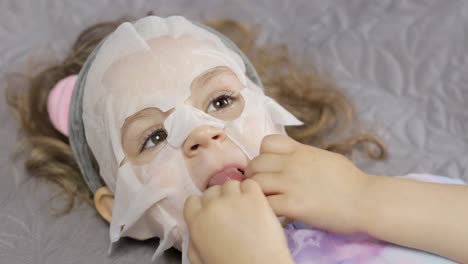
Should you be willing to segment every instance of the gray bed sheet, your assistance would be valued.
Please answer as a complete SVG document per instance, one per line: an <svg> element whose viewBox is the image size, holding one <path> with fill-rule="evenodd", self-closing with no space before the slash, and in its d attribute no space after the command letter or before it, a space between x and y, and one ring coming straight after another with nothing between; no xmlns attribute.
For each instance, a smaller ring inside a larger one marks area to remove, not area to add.
<svg viewBox="0 0 468 264"><path fill-rule="evenodd" d="M358 158L358 164L368 172L373 174L402 175L412 172L424 172L468 180L468 0L345 0L323 1L314 0L204 1L82 0L0 0L0 73L2 82L5 73L23 70L30 57L39 54L50 54L50 59L60 59L81 30L94 23L127 15L138 17L151 10L162 16L181 14L201 21L218 18L232 18L251 24L258 25L261 30L259 37L260 42L286 43L299 62L313 61L321 71L331 74L355 102L358 113L364 125L384 140L389 150L389 159L384 162L373 162ZM16 140L16 125L4 100L0 100L0 263L149 263L157 241L141 242L127 240L120 244L111 256L106 255L109 245L107 225L86 205L80 206L67 215L55 218L49 211L49 202L56 189L35 179L24 172L21 162L13 162L10 153ZM176 262L178 255L173 252L165 258L166 263Z"/></svg>

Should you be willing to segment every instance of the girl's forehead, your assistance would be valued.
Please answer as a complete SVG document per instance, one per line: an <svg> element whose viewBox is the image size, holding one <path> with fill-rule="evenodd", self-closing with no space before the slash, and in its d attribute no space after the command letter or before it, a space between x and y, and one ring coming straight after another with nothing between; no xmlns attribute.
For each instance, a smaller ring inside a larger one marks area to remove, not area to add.
<svg viewBox="0 0 468 264"><path fill-rule="evenodd" d="M221 66L229 67L228 59L224 58L222 53L216 49L216 45L208 40L200 40L190 36L182 36L177 38L166 36L148 41L149 49L133 53L113 63L105 72L103 78L103 89L121 104L133 104L134 112L149 107L156 107L165 112L183 103L191 94L190 87L194 79L206 71Z"/></svg>

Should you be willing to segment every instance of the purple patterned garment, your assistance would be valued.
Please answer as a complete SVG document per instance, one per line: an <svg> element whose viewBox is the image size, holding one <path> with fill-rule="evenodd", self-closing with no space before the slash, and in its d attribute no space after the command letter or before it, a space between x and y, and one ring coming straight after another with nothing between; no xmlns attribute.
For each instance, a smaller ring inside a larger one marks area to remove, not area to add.
<svg viewBox="0 0 468 264"><path fill-rule="evenodd" d="M298 222L294 222L285 227L285 233L287 237L289 249L296 263L301 264L311 263L318 264L352 264L391 263L407 264L430 263L456 263L452 261L429 253L407 248L406 248L380 241L365 234L360 234L342 235L316 229ZM452 184L465 184L461 181L443 177L425 174L411 174L402 178L432 182Z"/></svg>

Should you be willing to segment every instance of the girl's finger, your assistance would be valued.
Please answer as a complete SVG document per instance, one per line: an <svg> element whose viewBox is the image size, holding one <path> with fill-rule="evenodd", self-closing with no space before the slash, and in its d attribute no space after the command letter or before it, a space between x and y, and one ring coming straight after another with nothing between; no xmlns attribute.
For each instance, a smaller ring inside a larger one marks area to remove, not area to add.
<svg viewBox="0 0 468 264"><path fill-rule="evenodd" d="M297 202L291 200L290 196L281 194L277 195L275 195L267 196L267 199L270 206L273 210L277 216L284 216L288 218L294 219L298 219L297 215L293 214L296 212L295 208L299 205L295 203Z"/></svg>
<svg viewBox="0 0 468 264"><path fill-rule="evenodd" d="M258 193L262 194L262 191L259 185L254 181L250 179L247 179L242 182L241 182L240 186L241 192L246 194L251 193Z"/></svg>
<svg viewBox="0 0 468 264"><path fill-rule="evenodd" d="M206 189L202 196L202 201L203 205L205 205L211 201L211 200L216 199L221 195L221 186L217 185L209 187L207 190Z"/></svg>
<svg viewBox="0 0 468 264"><path fill-rule="evenodd" d="M248 165L245 171L245 177L250 177L258 173L275 173L280 172L283 170L286 160L285 156L271 153L262 154L254 158Z"/></svg>
<svg viewBox="0 0 468 264"><path fill-rule="evenodd" d="M295 151L300 143L285 135L275 134L273 135L269 135L265 137L262 141L260 150L260 154L266 153L285 154L289 154Z"/></svg>
<svg viewBox="0 0 468 264"><path fill-rule="evenodd" d="M196 213L202 209L201 197L192 195L186 199L184 206L184 218L186 223L189 223L190 221Z"/></svg>
<svg viewBox="0 0 468 264"><path fill-rule="evenodd" d="M191 264L203 264L200 257L198 253L194 247L192 241L190 241L188 251L188 257L190 261Z"/></svg>
<svg viewBox="0 0 468 264"><path fill-rule="evenodd" d="M282 178L280 173L258 173L251 177L250 179L254 180L260 187L265 195L272 195L284 193L285 189L285 182Z"/></svg>
<svg viewBox="0 0 468 264"><path fill-rule="evenodd" d="M223 184L222 188L221 189L221 195L226 196L230 196L234 195L239 194L241 193L240 184L240 182L235 180L230 180Z"/></svg>

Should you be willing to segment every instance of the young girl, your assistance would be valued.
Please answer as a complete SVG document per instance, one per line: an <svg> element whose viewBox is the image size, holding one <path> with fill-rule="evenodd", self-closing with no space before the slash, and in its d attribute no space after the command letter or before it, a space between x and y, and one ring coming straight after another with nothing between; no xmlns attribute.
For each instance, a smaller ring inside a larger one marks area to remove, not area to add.
<svg viewBox="0 0 468 264"><path fill-rule="evenodd" d="M309 225L340 233L366 232L378 238L429 251L459 260L465 258L456 247L452 251L419 244L413 239L396 239L377 228L367 228L388 216L380 213L367 224L363 216L377 207L367 197L383 196L376 204L387 200L376 183L341 156L302 145L283 136L264 137L273 134L286 134L283 127L303 124L284 108L263 93L262 85L252 65L234 45L218 33L180 17L148 17L133 23L124 23L114 31L113 25L98 25L80 36L71 56L65 61L63 67L51 68L38 77L24 108L19 97L10 101L17 110L34 150L67 155L52 155L53 163L45 164L31 155L28 165L65 187L72 186L71 193L87 196L86 187L93 191L95 208L110 224L110 236L112 244L124 236L140 239L155 237L162 238L154 257L173 246L183 251L183 263L188 255L193 263L252 263L289 262L293 259L298 263L402 262L449 261L435 256L386 244L363 234L341 235L317 230ZM311 88L296 80L280 80L287 74L297 77L295 73L284 72L284 64L260 71L275 81L268 84L276 88L272 93L309 115L300 115L308 125L292 132L297 138L310 143L317 142L320 135L339 121L340 112L346 116L348 108L342 96L319 83ZM343 143L330 145L329 149L345 153L358 141L378 142L370 136L358 135ZM299 221L287 226L286 233L290 240L288 251L275 214ZM78 180L77 163L86 181ZM98 45L100 37L111 31L110 35ZM64 135L68 138L76 163L73 158Z"/></svg>

